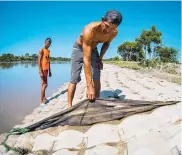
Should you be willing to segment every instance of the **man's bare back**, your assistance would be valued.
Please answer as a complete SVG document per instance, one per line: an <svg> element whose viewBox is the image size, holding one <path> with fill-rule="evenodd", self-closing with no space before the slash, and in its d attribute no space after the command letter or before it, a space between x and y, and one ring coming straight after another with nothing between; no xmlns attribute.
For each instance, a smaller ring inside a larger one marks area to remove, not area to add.
<svg viewBox="0 0 182 155"><path fill-rule="evenodd" d="M83 44L83 38L86 38L91 45L92 49L96 48L99 43L110 43L112 40L117 34L117 28L113 26L113 27L112 31L108 32L106 32L102 31L101 22L93 22L85 26L79 37L76 41L78 44L78 45L82 46Z"/></svg>

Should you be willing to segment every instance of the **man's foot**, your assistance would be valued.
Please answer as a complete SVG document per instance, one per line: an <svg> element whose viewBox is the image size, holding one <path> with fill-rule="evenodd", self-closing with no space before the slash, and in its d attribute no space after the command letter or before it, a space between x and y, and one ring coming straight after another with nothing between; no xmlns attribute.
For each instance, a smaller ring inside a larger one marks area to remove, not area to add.
<svg viewBox="0 0 182 155"><path fill-rule="evenodd" d="M72 106L73 105L69 105L68 103L68 108L71 108Z"/></svg>
<svg viewBox="0 0 182 155"><path fill-rule="evenodd" d="M42 103L46 104L50 101L48 99L44 98Z"/></svg>
<svg viewBox="0 0 182 155"><path fill-rule="evenodd" d="M38 106L42 108L45 107L46 104L44 103L42 103Z"/></svg>
<svg viewBox="0 0 182 155"><path fill-rule="evenodd" d="M44 97L43 100L43 102L47 101L47 98Z"/></svg>

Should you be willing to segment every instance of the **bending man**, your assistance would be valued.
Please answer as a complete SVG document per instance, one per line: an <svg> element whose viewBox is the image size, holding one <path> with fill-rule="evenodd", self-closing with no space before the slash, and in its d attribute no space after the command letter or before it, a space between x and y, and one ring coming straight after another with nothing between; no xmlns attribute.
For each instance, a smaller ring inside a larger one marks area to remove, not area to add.
<svg viewBox="0 0 182 155"><path fill-rule="evenodd" d="M77 83L81 81L80 72L81 74L82 67L84 63L84 68L86 80L87 94L86 94L89 100L94 100L94 99L99 97L100 93L101 86L100 81L100 71L103 67L102 63L102 59L109 46L111 42L116 36L118 32L117 33L117 28L120 24L122 21L122 16L119 11L114 10L111 10L107 11L101 22L93 22L85 26L82 32L76 41L73 46L72 56L71 73L71 80L69 84L68 91L68 106L71 107L75 92ZM100 54L98 53L97 46L99 43L103 43Z"/></svg>

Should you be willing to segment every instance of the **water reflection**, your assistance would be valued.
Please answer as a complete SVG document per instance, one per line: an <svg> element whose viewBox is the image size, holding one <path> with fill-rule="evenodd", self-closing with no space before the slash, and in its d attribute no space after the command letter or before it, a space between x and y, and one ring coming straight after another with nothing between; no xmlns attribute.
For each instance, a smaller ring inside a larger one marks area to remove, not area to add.
<svg viewBox="0 0 182 155"><path fill-rule="evenodd" d="M35 61L31 62L0 62L0 69L5 69L14 68L12 67L20 65L22 67L26 68L33 67L33 68L37 66L37 62ZM66 64L70 62L62 61L53 61L55 62L51 62L51 64Z"/></svg>
<svg viewBox="0 0 182 155"><path fill-rule="evenodd" d="M9 131L13 126L17 124L21 124L22 119L23 120L24 116L30 114L34 108L38 107L40 103L40 86L41 82L38 70L37 62L15 62L11 63L0 63L0 134ZM55 93L60 86L64 83L69 82L70 78L70 62L51 62L51 70L54 76L48 78L48 83L49 83L48 87L46 91L46 96L48 97Z"/></svg>
<svg viewBox="0 0 182 155"><path fill-rule="evenodd" d="M0 65L0 69L7 69L12 68L19 65L22 67L28 68L29 66L34 67L36 67L37 63L38 62L5 62L7 63L1 62Z"/></svg>
<svg viewBox="0 0 182 155"><path fill-rule="evenodd" d="M11 63L0 63L0 69L6 69L11 68L17 64Z"/></svg>

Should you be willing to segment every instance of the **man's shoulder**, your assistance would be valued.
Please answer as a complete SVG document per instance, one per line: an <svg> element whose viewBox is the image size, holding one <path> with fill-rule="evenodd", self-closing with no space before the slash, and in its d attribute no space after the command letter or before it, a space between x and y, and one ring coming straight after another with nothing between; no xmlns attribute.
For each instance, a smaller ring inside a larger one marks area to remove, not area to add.
<svg viewBox="0 0 182 155"><path fill-rule="evenodd" d="M42 48L39 50L39 54L44 54L48 52L49 54L50 52L50 50L48 49Z"/></svg>
<svg viewBox="0 0 182 155"><path fill-rule="evenodd" d="M84 30L91 31L95 30L100 24L100 22L92 22L90 23L84 27Z"/></svg>
<svg viewBox="0 0 182 155"><path fill-rule="evenodd" d="M44 48L42 48L39 50L39 54L43 54L44 50Z"/></svg>
<svg viewBox="0 0 182 155"><path fill-rule="evenodd" d="M87 37L91 39L92 38L94 33L96 29L100 23L98 22L93 22L85 26L83 30L82 35L87 38Z"/></svg>
<svg viewBox="0 0 182 155"><path fill-rule="evenodd" d="M45 48L40 49L43 51L41 52L50 52L50 50Z"/></svg>

